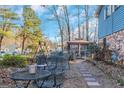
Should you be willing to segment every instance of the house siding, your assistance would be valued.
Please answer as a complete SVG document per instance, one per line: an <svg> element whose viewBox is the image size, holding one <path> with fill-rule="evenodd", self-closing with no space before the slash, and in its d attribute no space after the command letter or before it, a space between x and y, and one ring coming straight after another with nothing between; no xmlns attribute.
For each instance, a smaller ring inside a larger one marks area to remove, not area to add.
<svg viewBox="0 0 124 93"><path fill-rule="evenodd" d="M114 13L113 14L113 32L116 32L121 30L124 29L124 6L122 6Z"/></svg>
<svg viewBox="0 0 124 93"><path fill-rule="evenodd" d="M109 46L108 48L111 50L116 51L118 60L122 60L123 59L124 61L124 6L119 7L119 8L108 17L104 20L104 9L105 9L109 6L104 6L101 10L100 14L99 15L99 23L98 27L99 35L99 41L103 41L104 36L106 38L106 42Z"/></svg>
<svg viewBox="0 0 124 93"><path fill-rule="evenodd" d="M106 35L105 28L104 15L104 11L105 7L103 7L99 15L98 25L99 23L98 27L99 35L98 33L99 37L100 38L101 38L105 36ZM103 28L104 28L104 29L103 30Z"/></svg>
<svg viewBox="0 0 124 93"><path fill-rule="evenodd" d="M101 11L99 15L99 27L98 25L99 29L98 27L99 33L99 38L103 38L108 35L111 35L112 33L120 31L124 29L124 6L119 7L119 8L108 17L104 20L104 10L109 6L104 6Z"/></svg>

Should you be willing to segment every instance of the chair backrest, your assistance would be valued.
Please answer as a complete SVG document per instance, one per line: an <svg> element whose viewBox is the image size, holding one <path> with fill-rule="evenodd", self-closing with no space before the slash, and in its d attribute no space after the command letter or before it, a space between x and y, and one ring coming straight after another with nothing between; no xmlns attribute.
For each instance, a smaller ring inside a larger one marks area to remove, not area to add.
<svg viewBox="0 0 124 93"><path fill-rule="evenodd" d="M64 56L57 56L57 69L64 71L67 70L68 64L68 59Z"/></svg>
<svg viewBox="0 0 124 93"><path fill-rule="evenodd" d="M47 58L47 62L49 65L47 66L55 66L55 69L58 70L63 70L61 71L68 69L68 57L66 56L54 55L52 55Z"/></svg>
<svg viewBox="0 0 124 93"><path fill-rule="evenodd" d="M57 60L55 55L51 55L49 56L48 56L46 61L47 61L48 66L53 65L51 66L56 65Z"/></svg>
<svg viewBox="0 0 124 93"><path fill-rule="evenodd" d="M36 62L38 65L45 64L46 64L46 58L48 58L44 55L38 55L36 58Z"/></svg>

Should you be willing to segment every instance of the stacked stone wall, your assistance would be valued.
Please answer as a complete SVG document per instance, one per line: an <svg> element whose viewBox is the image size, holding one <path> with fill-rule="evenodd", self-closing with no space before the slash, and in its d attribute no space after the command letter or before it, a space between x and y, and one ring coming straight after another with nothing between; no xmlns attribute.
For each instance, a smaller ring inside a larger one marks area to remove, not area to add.
<svg viewBox="0 0 124 93"><path fill-rule="evenodd" d="M116 33L111 34L113 35L106 36L106 43L109 45L109 49L116 52L118 55L119 60L120 59L124 59L124 30L122 31L120 31Z"/></svg>

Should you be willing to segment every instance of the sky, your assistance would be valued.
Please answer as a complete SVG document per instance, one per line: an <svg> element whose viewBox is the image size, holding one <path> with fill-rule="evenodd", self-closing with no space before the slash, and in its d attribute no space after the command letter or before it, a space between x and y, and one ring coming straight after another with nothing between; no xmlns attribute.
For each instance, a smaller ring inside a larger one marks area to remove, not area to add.
<svg viewBox="0 0 124 93"><path fill-rule="evenodd" d="M48 37L49 37L50 40L55 40L55 38L59 33L59 31L57 23L54 19L54 22L52 19L52 21L48 19L51 19L53 16L50 11L46 8L39 5L33 5L31 6L30 6L35 12L37 16L38 16L41 21L41 23L40 27L43 32L44 35ZM76 30L78 25L77 14L77 10L76 6L72 5L68 5L67 8L68 6L68 10L70 19L70 23L72 27L71 28L72 31L75 31ZM13 11L17 13L18 15L19 13L20 19L22 21L18 21L17 23L18 25L22 25L23 23L23 19L22 15L23 11L23 6L17 5L13 6L9 6L12 10ZM80 20L80 24L86 23L85 22L84 14L83 7L85 6L81 6L80 11L81 13L80 18L81 16ZM94 15L96 8L97 10L97 6L89 6L89 15L92 16L93 16L93 13ZM61 7L57 7L57 13L60 14L61 12ZM47 6L50 7L52 6ZM90 20L92 20L91 18Z"/></svg>

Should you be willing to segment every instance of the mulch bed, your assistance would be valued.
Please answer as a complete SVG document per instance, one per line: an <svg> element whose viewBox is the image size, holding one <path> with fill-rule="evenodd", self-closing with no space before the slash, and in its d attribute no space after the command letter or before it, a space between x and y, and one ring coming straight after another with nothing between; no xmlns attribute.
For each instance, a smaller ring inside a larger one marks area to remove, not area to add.
<svg viewBox="0 0 124 93"><path fill-rule="evenodd" d="M7 88L16 87L13 85L15 85L13 80L10 79L10 74L14 72L20 70L24 70L22 68L18 68L18 69L13 67L7 68L2 68L4 67L1 68L0 66L0 85L1 89L3 87L9 87Z"/></svg>
<svg viewBox="0 0 124 93"><path fill-rule="evenodd" d="M122 68L119 66L117 66L113 64L110 65L105 63L106 62L101 61L97 61L96 64L96 66L100 69L105 73L111 77L113 79L117 80L122 76L124 76L124 68Z"/></svg>

